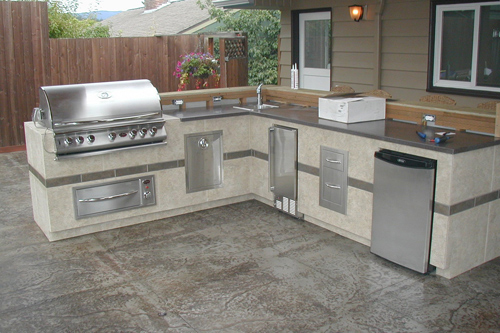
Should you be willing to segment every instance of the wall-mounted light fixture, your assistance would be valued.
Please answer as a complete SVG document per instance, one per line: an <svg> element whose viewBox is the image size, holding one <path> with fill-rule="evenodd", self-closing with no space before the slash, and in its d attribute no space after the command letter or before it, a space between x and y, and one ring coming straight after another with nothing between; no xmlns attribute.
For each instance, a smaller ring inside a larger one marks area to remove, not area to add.
<svg viewBox="0 0 500 333"><path fill-rule="evenodd" d="M350 6L349 7L350 16L354 21L358 22L362 19L363 15L363 6L359 5L352 5Z"/></svg>

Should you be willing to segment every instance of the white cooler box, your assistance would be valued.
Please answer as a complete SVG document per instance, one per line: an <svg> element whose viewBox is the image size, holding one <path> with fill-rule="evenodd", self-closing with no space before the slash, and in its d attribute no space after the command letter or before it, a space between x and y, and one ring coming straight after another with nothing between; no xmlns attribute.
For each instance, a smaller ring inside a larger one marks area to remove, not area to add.
<svg viewBox="0 0 500 333"><path fill-rule="evenodd" d="M320 118L346 123L352 123L385 119L386 107L386 101L384 98L374 97L357 97L353 98L319 98L319 109L318 113Z"/></svg>

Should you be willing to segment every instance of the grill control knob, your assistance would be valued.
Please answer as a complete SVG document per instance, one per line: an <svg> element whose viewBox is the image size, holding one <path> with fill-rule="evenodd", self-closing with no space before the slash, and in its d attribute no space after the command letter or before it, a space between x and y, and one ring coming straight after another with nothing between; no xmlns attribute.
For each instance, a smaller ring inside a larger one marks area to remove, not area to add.
<svg viewBox="0 0 500 333"><path fill-rule="evenodd" d="M152 127L149 131L149 133L151 136L155 136L157 132L157 128L156 127Z"/></svg>
<svg viewBox="0 0 500 333"><path fill-rule="evenodd" d="M147 133L148 129L147 131L147 128L143 128L139 131L139 135L142 137L144 137Z"/></svg>
<svg viewBox="0 0 500 333"><path fill-rule="evenodd" d="M129 133L129 137L132 139L134 139L136 136L138 131L136 129L132 129Z"/></svg>
<svg viewBox="0 0 500 333"><path fill-rule="evenodd" d="M93 143L95 140L95 136L93 135L88 135L87 139L89 143Z"/></svg>
<svg viewBox="0 0 500 333"><path fill-rule="evenodd" d="M82 136L77 136L79 137L75 137L77 138L75 139L78 144L82 144L84 141L84 137Z"/></svg>
<svg viewBox="0 0 500 333"><path fill-rule="evenodd" d="M73 144L73 139L71 137L67 137L64 141L66 145L70 145Z"/></svg>
<svg viewBox="0 0 500 333"><path fill-rule="evenodd" d="M150 199L152 197L152 193L150 191L146 191L143 193L144 199Z"/></svg>
<svg viewBox="0 0 500 333"><path fill-rule="evenodd" d="M108 135L108 137L110 141L114 141L116 139L117 135L115 132L110 132Z"/></svg>

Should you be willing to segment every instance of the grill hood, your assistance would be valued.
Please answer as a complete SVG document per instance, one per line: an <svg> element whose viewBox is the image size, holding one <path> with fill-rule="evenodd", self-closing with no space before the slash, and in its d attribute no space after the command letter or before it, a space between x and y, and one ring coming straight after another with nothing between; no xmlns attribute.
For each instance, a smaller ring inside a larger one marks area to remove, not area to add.
<svg viewBox="0 0 500 333"><path fill-rule="evenodd" d="M121 81L41 87L39 91L40 95L40 106L37 111L39 115L34 117L34 121L48 128L52 128L55 133L72 130L76 127L94 128L114 126L120 123L131 123L161 118L162 114L160 100L157 90L149 80L131 80L127 81Z"/></svg>

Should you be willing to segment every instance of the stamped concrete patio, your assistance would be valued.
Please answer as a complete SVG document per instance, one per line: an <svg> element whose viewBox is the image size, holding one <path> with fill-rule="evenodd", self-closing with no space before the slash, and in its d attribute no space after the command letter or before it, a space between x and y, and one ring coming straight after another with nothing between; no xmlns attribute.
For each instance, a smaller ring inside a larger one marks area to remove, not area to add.
<svg viewBox="0 0 500 333"><path fill-rule="evenodd" d="M370 253L370 248L305 222L291 218L255 200L134 226L56 242L50 244L33 220L25 151L0 154L0 332L500 332L500 258L485 264L452 280L448 280L434 275L422 275L393 264Z"/></svg>

